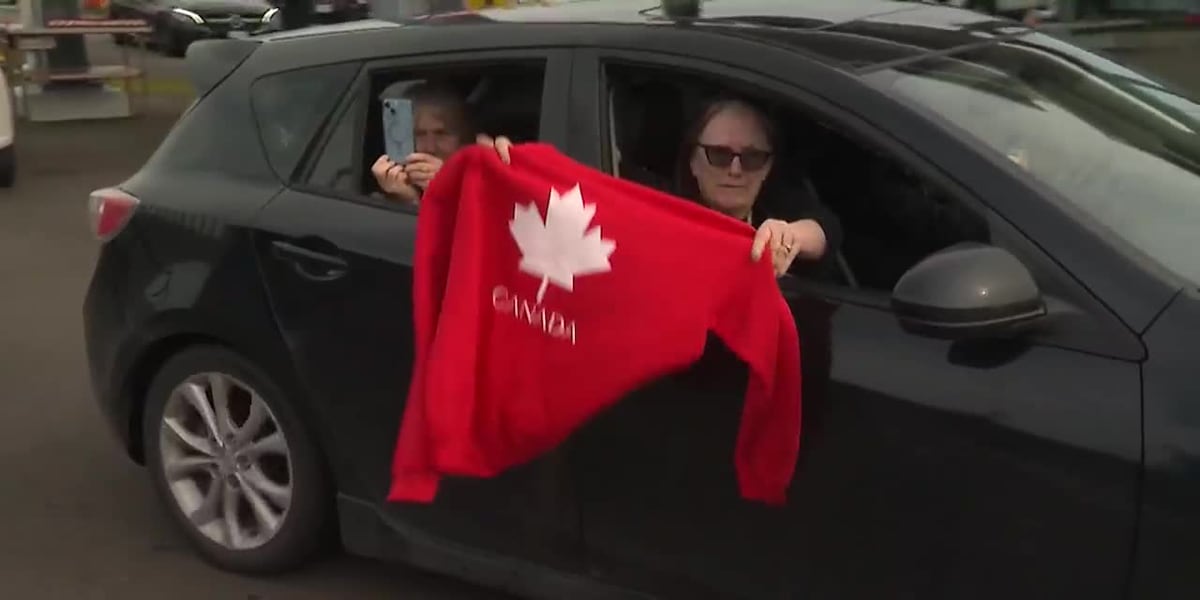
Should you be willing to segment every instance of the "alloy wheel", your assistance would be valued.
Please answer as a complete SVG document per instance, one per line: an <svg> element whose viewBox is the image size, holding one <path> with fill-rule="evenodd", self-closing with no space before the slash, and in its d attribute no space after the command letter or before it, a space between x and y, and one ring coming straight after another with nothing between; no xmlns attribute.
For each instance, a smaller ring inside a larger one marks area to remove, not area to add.
<svg viewBox="0 0 1200 600"><path fill-rule="evenodd" d="M292 462L285 434L271 409L257 392L231 376L220 373L204 373L191 376L173 389L167 401L160 426L161 462L168 487L178 507L197 530L210 540L230 550L247 550L269 542L285 522L292 499Z"/></svg>

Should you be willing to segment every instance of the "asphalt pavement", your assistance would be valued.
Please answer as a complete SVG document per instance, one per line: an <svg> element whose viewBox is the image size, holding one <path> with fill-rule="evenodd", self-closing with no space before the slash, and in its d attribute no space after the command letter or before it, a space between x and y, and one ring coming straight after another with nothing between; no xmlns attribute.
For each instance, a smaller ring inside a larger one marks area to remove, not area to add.
<svg viewBox="0 0 1200 600"><path fill-rule="evenodd" d="M251 579L220 572L197 559L156 502L144 470L127 460L104 426L88 385L82 336L81 305L98 247L89 235L86 200L89 190L117 183L137 169L162 138L188 99L183 96L157 96L149 114L126 120L17 125L18 181L13 189L0 191L0 385L4 390L0 410L0 599L286 600L425 599L452 600L495 598L497 594L397 566L338 555L297 573L272 579Z"/></svg>

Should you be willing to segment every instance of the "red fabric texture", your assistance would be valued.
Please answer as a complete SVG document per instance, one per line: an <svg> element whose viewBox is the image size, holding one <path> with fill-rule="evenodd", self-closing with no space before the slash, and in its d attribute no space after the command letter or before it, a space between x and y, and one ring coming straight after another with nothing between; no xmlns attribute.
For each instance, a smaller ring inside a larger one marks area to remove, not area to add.
<svg viewBox="0 0 1200 600"><path fill-rule="evenodd" d="M777 286L768 257L756 262L749 259L754 230L747 224L682 199L603 174L567 158L548 144L526 144L513 147L511 165L504 165L493 150L473 146L459 151L442 169L421 201L414 262L415 369L394 455L390 501L432 502L441 476L489 477L553 449L586 421L643 384L687 367L701 357L710 330L751 368L734 459L742 498L772 504L784 503L798 453L801 423L799 341L792 315ZM570 278L570 291L552 280L544 285L544 297L537 301L547 263L558 272L578 272L580 263L597 269ZM511 221L524 233L543 225L554 234L516 239ZM532 271L520 269L523 258L534 261ZM576 186L583 205L570 202Z"/></svg>

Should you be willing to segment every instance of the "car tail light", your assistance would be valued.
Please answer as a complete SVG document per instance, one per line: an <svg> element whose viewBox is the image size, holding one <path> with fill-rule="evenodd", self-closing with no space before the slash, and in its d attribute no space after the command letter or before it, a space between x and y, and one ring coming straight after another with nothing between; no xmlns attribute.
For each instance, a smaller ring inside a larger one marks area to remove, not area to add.
<svg viewBox="0 0 1200 600"><path fill-rule="evenodd" d="M117 235L129 221L139 203L137 198L116 188L106 188L92 192L89 197L89 213L93 235L102 242L107 242Z"/></svg>
<svg viewBox="0 0 1200 600"><path fill-rule="evenodd" d="M1184 19L1186 24L1192 26L1200 26L1200 13L1196 14L1192 14L1186 15Z"/></svg>

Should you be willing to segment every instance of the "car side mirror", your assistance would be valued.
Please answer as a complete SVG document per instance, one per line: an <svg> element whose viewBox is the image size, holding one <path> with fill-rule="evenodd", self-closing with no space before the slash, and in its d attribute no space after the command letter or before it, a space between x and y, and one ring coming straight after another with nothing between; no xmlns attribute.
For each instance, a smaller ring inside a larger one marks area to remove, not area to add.
<svg viewBox="0 0 1200 600"><path fill-rule="evenodd" d="M954 340L1011 336L1046 314L1046 308L1040 291L1029 270L1014 256L1006 250L993 246L969 242L949 247L927 257L907 271L897 282L892 292L891 305L903 328L907 331L925 336Z"/></svg>

